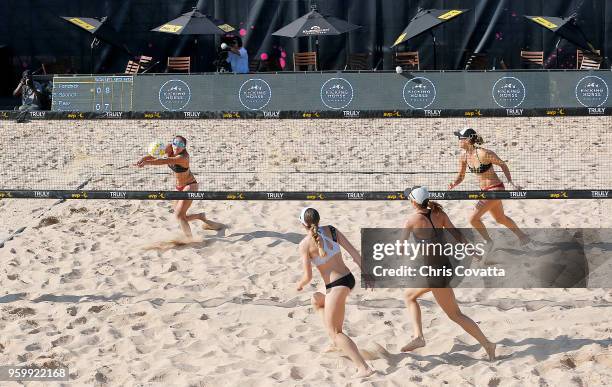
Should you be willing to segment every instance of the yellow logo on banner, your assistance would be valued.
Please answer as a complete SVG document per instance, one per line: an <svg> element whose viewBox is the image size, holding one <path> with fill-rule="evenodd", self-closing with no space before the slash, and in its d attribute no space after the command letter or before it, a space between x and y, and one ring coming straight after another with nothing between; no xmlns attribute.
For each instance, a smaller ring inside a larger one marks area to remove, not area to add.
<svg viewBox="0 0 612 387"><path fill-rule="evenodd" d="M159 31L162 32L176 33L182 29L184 27L179 25L166 24L159 28Z"/></svg>
<svg viewBox="0 0 612 387"><path fill-rule="evenodd" d="M547 28L552 29L558 27L557 25L549 21L542 17L536 17L531 19L533 20L533 21Z"/></svg>
<svg viewBox="0 0 612 387"><path fill-rule="evenodd" d="M306 196L306 199L309 200L324 200L325 198L325 196L321 193L316 193L314 194L310 194Z"/></svg>
<svg viewBox="0 0 612 387"><path fill-rule="evenodd" d="M68 20L76 25L89 31L90 30L94 30L96 27L78 18L72 18Z"/></svg>
<svg viewBox="0 0 612 387"><path fill-rule="evenodd" d="M395 45L400 44L404 39L406 35L406 33L402 33L397 39L394 44Z"/></svg>
<svg viewBox="0 0 612 387"><path fill-rule="evenodd" d="M550 194L550 198L558 198L556 199L564 198L568 198L568 196L567 192L564 191L559 193L554 193Z"/></svg>
<svg viewBox="0 0 612 387"><path fill-rule="evenodd" d="M12 198L12 196L10 192L0 192L0 199L7 198Z"/></svg>
<svg viewBox="0 0 612 387"><path fill-rule="evenodd" d="M461 14L464 11L458 10L452 10L439 16L438 18L442 20L448 20Z"/></svg>

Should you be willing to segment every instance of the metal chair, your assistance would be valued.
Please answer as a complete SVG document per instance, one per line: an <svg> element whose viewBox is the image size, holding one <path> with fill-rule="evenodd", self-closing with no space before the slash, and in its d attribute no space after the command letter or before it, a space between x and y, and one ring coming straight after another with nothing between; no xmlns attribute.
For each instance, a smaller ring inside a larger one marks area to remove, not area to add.
<svg viewBox="0 0 612 387"><path fill-rule="evenodd" d="M397 52L394 59L395 66L401 66L403 70L414 70L415 68L420 71L420 62L418 50L414 52Z"/></svg>
<svg viewBox="0 0 612 387"><path fill-rule="evenodd" d="M521 50L521 62L523 66L528 68L533 67L544 68L544 51L525 51Z"/></svg>
<svg viewBox="0 0 612 387"><path fill-rule="evenodd" d="M293 55L294 71L299 71L299 68L303 66L307 66L307 72L311 66L314 66L314 71L317 71L317 56L316 52L300 52L298 53L294 53Z"/></svg>
<svg viewBox="0 0 612 387"><path fill-rule="evenodd" d="M600 55L600 50L596 50L597 55L577 49L577 55L576 53L577 62L576 69L587 70L600 69L603 59Z"/></svg>
<svg viewBox="0 0 612 387"><path fill-rule="evenodd" d="M128 61L125 71L124 72L124 73L130 75L135 75L138 73L140 65L138 63L131 60Z"/></svg>
<svg viewBox="0 0 612 387"><path fill-rule="evenodd" d="M190 69L191 57L168 57L167 68L167 72L183 72L190 73Z"/></svg>
<svg viewBox="0 0 612 387"><path fill-rule="evenodd" d="M142 55L144 56L140 56L138 62L137 62L133 60L129 60L125 70L124 73L127 74L131 75L135 75L141 72L147 68L150 63L152 59L152 57L146 56Z"/></svg>

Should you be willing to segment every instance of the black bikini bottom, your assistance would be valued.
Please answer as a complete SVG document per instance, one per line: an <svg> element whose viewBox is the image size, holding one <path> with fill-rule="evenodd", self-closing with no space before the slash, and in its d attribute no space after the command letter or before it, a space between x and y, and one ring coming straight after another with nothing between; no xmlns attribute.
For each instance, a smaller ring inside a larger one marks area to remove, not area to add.
<svg viewBox="0 0 612 387"><path fill-rule="evenodd" d="M352 273L350 273L328 284L326 284L326 289L330 289L337 286L343 286L347 287L352 290L354 288L355 284L355 279Z"/></svg>

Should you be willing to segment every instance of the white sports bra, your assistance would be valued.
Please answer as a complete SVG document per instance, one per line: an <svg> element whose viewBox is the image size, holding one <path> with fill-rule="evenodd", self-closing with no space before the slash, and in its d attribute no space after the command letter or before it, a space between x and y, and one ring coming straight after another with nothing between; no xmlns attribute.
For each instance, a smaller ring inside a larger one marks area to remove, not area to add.
<svg viewBox="0 0 612 387"><path fill-rule="evenodd" d="M320 266L330 261L334 256L340 252L340 247L336 240L336 234L335 230L332 226L328 226L332 234L333 239L331 239L323 233L323 228L318 226L318 231L319 235L322 239L323 249L326 253L326 257L321 257L317 256L312 258L312 261L315 266Z"/></svg>

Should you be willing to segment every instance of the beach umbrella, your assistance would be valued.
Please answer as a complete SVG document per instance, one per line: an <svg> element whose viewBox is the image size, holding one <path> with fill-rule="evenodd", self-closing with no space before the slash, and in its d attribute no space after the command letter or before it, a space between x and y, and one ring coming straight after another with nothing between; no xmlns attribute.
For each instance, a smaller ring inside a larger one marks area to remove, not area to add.
<svg viewBox="0 0 612 387"><path fill-rule="evenodd" d="M91 34L94 38L90 46L91 50L92 66L93 69L93 51L100 41L103 41L111 45L119 48L125 52L131 57L134 57L134 55L128 46L118 33L107 21L107 17L102 17L101 19L86 17L82 17L62 16L61 18L73 25Z"/></svg>
<svg viewBox="0 0 612 387"><path fill-rule="evenodd" d="M434 70L437 66L436 59L436 38L433 32L434 28L455 18L469 11L469 9L421 9L416 14L391 47L394 47L400 44L416 37L428 31L432 34L433 38L434 60Z"/></svg>
<svg viewBox="0 0 612 387"><path fill-rule="evenodd" d="M557 68L558 66L558 47L561 39L565 39L580 48L598 56L599 56L592 44L588 40L581 29L577 24L575 18L571 17L565 18L561 17L539 16L534 16L524 15L525 18L552 32L559 37L559 39L555 47L557 51Z"/></svg>
<svg viewBox="0 0 612 387"><path fill-rule="evenodd" d="M235 31L234 27L221 21L214 20L203 14L196 8L194 7L192 11L182 14L181 16L151 30L151 31L171 34L176 35L189 35L196 36L194 42L197 46L198 42L197 35L224 35L228 32ZM194 67L198 64L194 63Z"/></svg>
<svg viewBox="0 0 612 387"><path fill-rule="evenodd" d="M62 16L61 18L89 33L94 36L94 40L103 41L116 47L120 48L131 56L133 56L132 52L116 30L106 21L108 17L102 17L101 19L85 17L76 17Z"/></svg>
<svg viewBox="0 0 612 387"><path fill-rule="evenodd" d="M361 28L361 26L355 25L343 20L330 16L323 15L318 12L316 5L313 5L310 12L295 20L272 34L274 36L294 38L307 37L315 37L315 50L318 59L319 41L319 36L340 35Z"/></svg>
<svg viewBox="0 0 612 387"><path fill-rule="evenodd" d="M179 17L151 30L151 31L167 33L177 35L224 35L227 31L221 28L210 18L195 8L191 11L183 14ZM223 28L233 31L233 27L223 23Z"/></svg>

